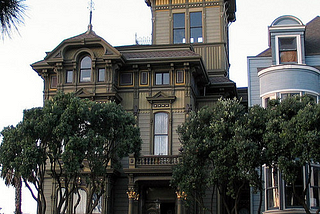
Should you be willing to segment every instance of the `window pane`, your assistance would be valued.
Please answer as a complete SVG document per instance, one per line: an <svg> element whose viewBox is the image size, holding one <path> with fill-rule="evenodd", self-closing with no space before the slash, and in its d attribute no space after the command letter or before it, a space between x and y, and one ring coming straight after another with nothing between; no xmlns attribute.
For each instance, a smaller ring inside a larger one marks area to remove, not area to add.
<svg viewBox="0 0 320 214"><path fill-rule="evenodd" d="M169 73L163 73L163 84L169 84Z"/></svg>
<svg viewBox="0 0 320 214"><path fill-rule="evenodd" d="M81 69L87 68L91 69L91 58L88 56L84 57L81 61Z"/></svg>
<svg viewBox="0 0 320 214"><path fill-rule="evenodd" d="M279 200L278 181L278 172L276 168L267 168L266 171L266 191L267 197L266 195L267 203L267 209L271 209L278 208L279 206L280 201Z"/></svg>
<svg viewBox="0 0 320 214"><path fill-rule="evenodd" d="M51 75L50 88L57 88L57 77L58 76L54 75L52 77Z"/></svg>
<svg viewBox="0 0 320 214"><path fill-rule="evenodd" d="M130 85L134 84L132 82L132 73L124 73L120 75L120 84L123 85Z"/></svg>
<svg viewBox="0 0 320 214"><path fill-rule="evenodd" d="M86 212L86 199L87 201L86 193L83 189L79 189L78 192L79 192L79 196L78 193L74 193L73 196L73 208L77 203L80 198L80 202L76 208L76 214L85 214Z"/></svg>
<svg viewBox="0 0 320 214"><path fill-rule="evenodd" d="M296 37L290 37L288 38L279 38L279 49L282 50L296 50L297 48Z"/></svg>
<svg viewBox="0 0 320 214"><path fill-rule="evenodd" d="M174 14L173 15L173 27L176 28L185 28L185 14L183 13L176 13Z"/></svg>
<svg viewBox="0 0 320 214"><path fill-rule="evenodd" d="M191 28L191 35L190 42L193 43L199 43L203 42L202 35L202 28Z"/></svg>
<svg viewBox="0 0 320 214"><path fill-rule="evenodd" d="M173 35L174 39L174 44L185 43L185 29L174 29Z"/></svg>
<svg viewBox="0 0 320 214"><path fill-rule="evenodd" d="M72 83L73 81L73 71L67 71L66 74L66 83Z"/></svg>
<svg viewBox="0 0 320 214"><path fill-rule="evenodd" d="M286 184L285 194L286 200L286 207L301 207L301 206L297 199L294 195L293 186L290 184ZM297 172L298 177L295 184L295 190L298 195L303 198L303 173L302 169L303 168L299 169L298 174Z"/></svg>
<svg viewBox="0 0 320 214"><path fill-rule="evenodd" d="M175 13L177 14L173 14L173 41L175 44L180 43L185 43L185 14L183 13Z"/></svg>
<svg viewBox="0 0 320 214"><path fill-rule="evenodd" d="M162 73L156 73L156 85L161 85L162 83Z"/></svg>
<svg viewBox="0 0 320 214"><path fill-rule="evenodd" d="M190 26L193 27L201 27L202 25L202 12L193 12L191 13L190 14Z"/></svg>
<svg viewBox="0 0 320 214"><path fill-rule="evenodd" d="M166 113L159 113L155 114L155 134L168 134L168 114Z"/></svg>
<svg viewBox="0 0 320 214"><path fill-rule="evenodd" d="M84 70L81 70L80 75L80 82L90 82L91 80L91 69L88 70L88 69Z"/></svg>
<svg viewBox="0 0 320 214"><path fill-rule="evenodd" d="M148 83L148 73L146 72L141 72L141 76L140 79L141 77L140 84L143 85L147 85Z"/></svg>
<svg viewBox="0 0 320 214"><path fill-rule="evenodd" d="M102 195L99 199L97 206L95 207L92 213L93 214L98 214L102 213ZM94 204L97 200L97 194L95 194L93 195L93 199L92 203Z"/></svg>
<svg viewBox="0 0 320 214"><path fill-rule="evenodd" d="M98 81L100 82L104 82L105 80L105 69L99 69L98 72Z"/></svg>
<svg viewBox="0 0 320 214"><path fill-rule="evenodd" d="M168 155L168 136L155 136L154 149L154 154L157 155Z"/></svg>
<svg viewBox="0 0 320 214"><path fill-rule="evenodd" d="M184 72L182 71L177 71L177 78L176 82L179 83L183 83L184 81Z"/></svg>
<svg viewBox="0 0 320 214"><path fill-rule="evenodd" d="M310 203L311 207L316 208L314 207L318 208L320 204L319 205L320 197L320 190L319 192L320 184L320 171L318 167L312 167L312 173L310 181L310 187L311 185L310 194Z"/></svg>
<svg viewBox="0 0 320 214"><path fill-rule="evenodd" d="M157 113L156 115L155 113L154 131L155 129L154 142L154 154L157 155L167 155L168 153L168 114L166 113Z"/></svg>
<svg viewBox="0 0 320 214"><path fill-rule="evenodd" d="M192 12L194 13L190 13L190 42L193 43L198 43L203 42L202 35L202 12Z"/></svg>
<svg viewBox="0 0 320 214"><path fill-rule="evenodd" d="M297 46L296 37L289 37L285 38L279 38L279 47L280 63L293 62L297 62Z"/></svg>

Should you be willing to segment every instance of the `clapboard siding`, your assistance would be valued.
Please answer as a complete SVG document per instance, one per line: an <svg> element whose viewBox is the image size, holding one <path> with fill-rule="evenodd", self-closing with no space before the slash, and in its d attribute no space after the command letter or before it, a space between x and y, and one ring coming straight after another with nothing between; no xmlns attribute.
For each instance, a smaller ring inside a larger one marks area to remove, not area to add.
<svg viewBox="0 0 320 214"><path fill-rule="evenodd" d="M177 130L178 126L182 124L185 120L185 113L175 113L173 114L172 129L172 155L175 155L179 154L179 150L181 146L180 145L179 136L177 132Z"/></svg>
<svg viewBox="0 0 320 214"><path fill-rule="evenodd" d="M206 37L207 43L220 42L221 42L221 25L220 10L220 6L216 6L218 7L212 7L206 8Z"/></svg>
<svg viewBox="0 0 320 214"><path fill-rule="evenodd" d="M261 105L260 90L260 84L258 74L258 69L261 68L265 68L270 66L272 62L272 61L271 57L259 57L261 58L253 57L248 57L248 105L250 106L257 105Z"/></svg>
<svg viewBox="0 0 320 214"><path fill-rule="evenodd" d="M128 179L125 177L121 177L116 180L113 190L114 201L113 202L114 206L113 207L113 213L116 214L128 214L128 197L126 193L128 189Z"/></svg>
<svg viewBox="0 0 320 214"><path fill-rule="evenodd" d="M169 44L170 42L170 29L169 15L169 11L157 11L155 14L156 18L155 25L155 32L152 32L156 35L154 41L155 39L155 44Z"/></svg>
<svg viewBox="0 0 320 214"><path fill-rule="evenodd" d="M139 125L141 136L142 141L141 152L142 155L150 155L150 125L151 127L150 120L150 113L143 113L139 114Z"/></svg>

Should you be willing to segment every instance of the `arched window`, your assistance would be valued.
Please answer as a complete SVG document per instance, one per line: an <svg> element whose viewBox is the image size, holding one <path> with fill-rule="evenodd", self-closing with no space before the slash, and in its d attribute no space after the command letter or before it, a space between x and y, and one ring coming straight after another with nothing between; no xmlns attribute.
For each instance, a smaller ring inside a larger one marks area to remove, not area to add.
<svg viewBox="0 0 320 214"><path fill-rule="evenodd" d="M168 114L166 113L161 112L155 114L154 127L154 155L168 155Z"/></svg>
<svg viewBox="0 0 320 214"><path fill-rule="evenodd" d="M85 57L81 59L80 66L80 82L90 82L91 80L91 72L92 62L90 57L89 56L85 56Z"/></svg>

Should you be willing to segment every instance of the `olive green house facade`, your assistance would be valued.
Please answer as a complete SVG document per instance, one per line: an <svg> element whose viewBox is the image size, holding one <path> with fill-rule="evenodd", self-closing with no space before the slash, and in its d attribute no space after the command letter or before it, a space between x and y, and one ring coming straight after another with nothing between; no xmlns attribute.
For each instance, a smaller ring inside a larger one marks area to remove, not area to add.
<svg viewBox="0 0 320 214"><path fill-rule="evenodd" d="M94 32L90 23L87 31L79 35L64 40L42 60L32 64L32 68L44 79L44 98L49 99L59 91L75 93L79 97L88 98L97 102L115 102L121 104L128 112L132 112L135 116L140 130L143 143L140 158L129 157L122 160L123 169L119 171L110 168L110 174L105 195L93 213L128 214L145 214L194 213L194 211L185 209L182 202L183 197L169 186L172 172L172 166L177 163L180 145L176 129L185 119L190 111L198 109L206 105L210 106L221 97L233 98L237 95L235 83L229 80L228 75L229 70L228 51L228 23L235 21L235 0L146 0L146 6L150 7L152 15L152 44L114 47ZM56 187L48 175L45 184L47 203L47 213L55 213L53 204L57 202ZM81 188L81 202L77 209L77 213L85 213L86 196L87 190L84 184ZM216 213L222 213L219 198L214 198Z"/></svg>

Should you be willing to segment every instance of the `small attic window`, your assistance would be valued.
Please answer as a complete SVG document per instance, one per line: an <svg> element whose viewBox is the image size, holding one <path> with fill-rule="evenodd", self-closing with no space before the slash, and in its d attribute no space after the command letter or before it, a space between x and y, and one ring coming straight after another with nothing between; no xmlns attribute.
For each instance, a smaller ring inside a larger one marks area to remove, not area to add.
<svg viewBox="0 0 320 214"><path fill-rule="evenodd" d="M301 64L302 60L301 39L299 35L280 35L275 37L276 41L275 47L276 49L276 64Z"/></svg>
<svg viewBox="0 0 320 214"><path fill-rule="evenodd" d="M91 80L91 72L92 62L90 57L89 56L85 56L85 57L81 59L80 66L80 82L90 82Z"/></svg>
<svg viewBox="0 0 320 214"><path fill-rule="evenodd" d="M296 37L281 37L283 38L279 38L279 60L280 64L292 63L296 63L298 62L297 57L297 41Z"/></svg>

